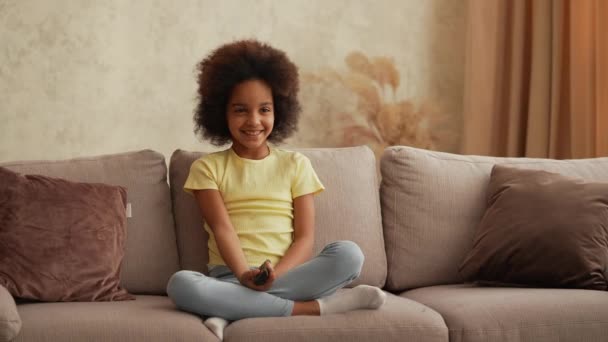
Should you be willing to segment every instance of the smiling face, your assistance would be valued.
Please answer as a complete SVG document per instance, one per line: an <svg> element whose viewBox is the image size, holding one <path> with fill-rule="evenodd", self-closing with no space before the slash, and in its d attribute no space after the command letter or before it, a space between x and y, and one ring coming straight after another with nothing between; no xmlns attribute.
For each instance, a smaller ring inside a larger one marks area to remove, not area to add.
<svg viewBox="0 0 608 342"><path fill-rule="evenodd" d="M254 79L241 82L235 86L228 101L226 117L233 144L232 147L239 156L250 159L261 159L268 155L269 151L267 144L267 138L271 134L274 123L274 113L272 91L270 87L263 81Z"/></svg>

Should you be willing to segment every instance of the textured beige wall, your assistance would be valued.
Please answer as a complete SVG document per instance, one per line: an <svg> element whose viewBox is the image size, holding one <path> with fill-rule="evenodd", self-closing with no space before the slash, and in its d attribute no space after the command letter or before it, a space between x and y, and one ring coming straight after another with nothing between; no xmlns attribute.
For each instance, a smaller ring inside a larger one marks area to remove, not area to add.
<svg viewBox="0 0 608 342"><path fill-rule="evenodd" d="M459 134L462 106L465 1L451 0L378 0L374 1L338 0L241 1L55 0L0 0L0 161L63 158L149 148L162 152L167 156L176 148L208 150L210 146L197 140L192 133L192 113L195 97L194 65L205 55L223 42L239 38L258 38L286 51L299 66L303 75L302 98L304 110L301 129L290 145L331 146L368 142L355 138L343 139L350 119L342 121L334 116L348 110L359 126L367 124L364 116L357 112L361 98L351 96L353 88L343 81L352 75L344 59L351 53L357 51L367 58L384 57L392 64L400 83L393 93L376 84L383 98L382 108L394 108L393 103L411 104L417 108L424 103L431 103L435 111L450 118L447 125L453 138L440 138L434 148L448 150ZM315 123L325 121L330 116L339 139L330 139L328 132L317 131ZM341 81L320 85L319 80L331 74L339 75ZM388 110L388 117L401 114Z"/></svg>

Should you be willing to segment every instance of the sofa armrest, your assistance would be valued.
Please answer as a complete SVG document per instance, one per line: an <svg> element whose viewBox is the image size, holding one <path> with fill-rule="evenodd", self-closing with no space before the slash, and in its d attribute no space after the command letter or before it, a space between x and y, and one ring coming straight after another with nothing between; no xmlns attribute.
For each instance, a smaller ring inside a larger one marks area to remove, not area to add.
<svg viewBox="0 0 608 342"><path fill-rule="evenodd" d="M18 334L21 328L22 322L17 310L16 304L12 296L4 286L0 285L0 342L7 342L13 340Z"/></svg>

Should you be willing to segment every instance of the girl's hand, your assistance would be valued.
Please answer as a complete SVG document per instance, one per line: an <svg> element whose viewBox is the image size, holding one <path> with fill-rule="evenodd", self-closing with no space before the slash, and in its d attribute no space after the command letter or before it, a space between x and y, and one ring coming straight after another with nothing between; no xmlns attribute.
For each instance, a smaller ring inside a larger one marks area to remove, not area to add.
<svg viewBox="0 0 608 342"><path fill-rule="evenodd" d="M246 271L238 278L241 284L251 289L258 291L266 291L270 289L276 277L275 271L270 262L266 262L266 266L269 272L269 276L267 280L264 284L260 285L255 285L254 279L258 273L262 272L258 269L253 269Z"/></svg>

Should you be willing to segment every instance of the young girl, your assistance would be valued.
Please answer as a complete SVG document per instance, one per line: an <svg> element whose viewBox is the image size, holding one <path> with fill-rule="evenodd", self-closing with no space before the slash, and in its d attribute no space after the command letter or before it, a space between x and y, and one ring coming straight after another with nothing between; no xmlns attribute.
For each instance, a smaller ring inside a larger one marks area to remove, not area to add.
<svg viewBox="0 0 608 342"><path fill-rule="evenodd" d="M304 155L269 146L268 142L279 143L296 131L300 107L297 99L298 85L298 70L283 52L256 41L246 40L221 46L199 64L198 91L200 99L195 114L196 131L216 145L233 144L226 150L206 155L193 163L184 189L193 194L199 205L209 237L209 277L194 271L179 271L171 277L167 287L167 293L179 309L210 317L205 323L220 339L227 321L245 318L299 315L325 315L359 309L376 309L384 303L386 296L379 288L363 285L334 295L336 291L358 278L364 258L360 248L352 241L340 241L329 244L317 255L311 258L314 238L314 207L313 196L324 189L309 161ZM263 262L268 270L268 279L260 286L254 281Z"/></svg>

